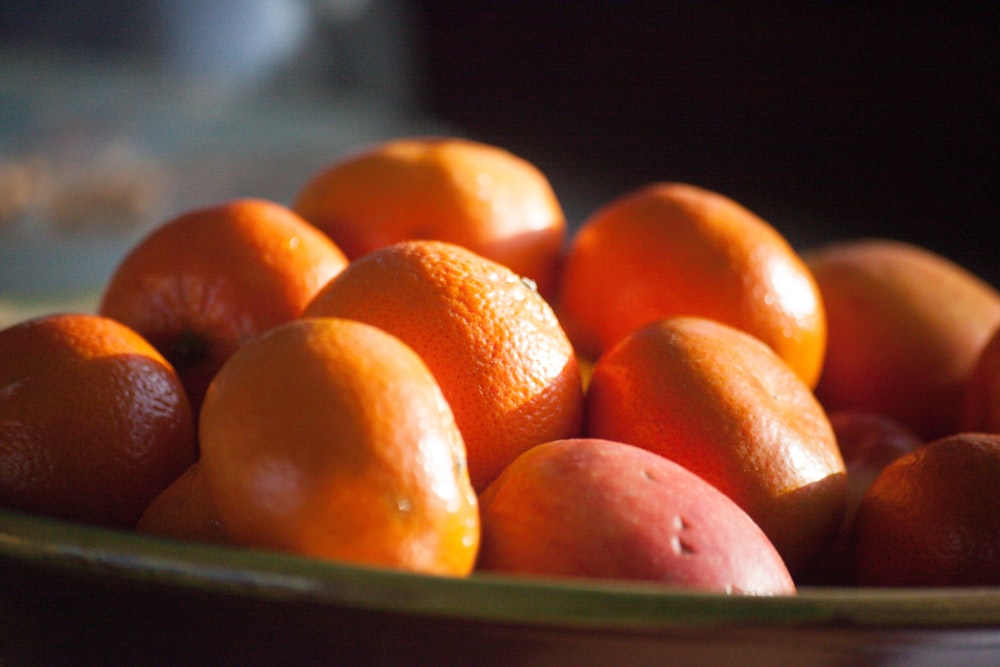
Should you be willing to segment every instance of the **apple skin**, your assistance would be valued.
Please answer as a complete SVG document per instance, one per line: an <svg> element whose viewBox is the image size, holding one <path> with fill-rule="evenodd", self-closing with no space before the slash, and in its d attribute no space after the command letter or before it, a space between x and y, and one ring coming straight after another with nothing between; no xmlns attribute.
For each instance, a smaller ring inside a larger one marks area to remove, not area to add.
<svg viewBox="0 0 1000 667"><path fill-rule="evenodd" d="M794 595L795 585L781 557L760 528L741 508L710 484L674 462L638 447L609 440L581 438L555 441L536 446L516 459L481 495L482 538L478 570L542 576L654 581L684 589L747 595Z"/></svg>

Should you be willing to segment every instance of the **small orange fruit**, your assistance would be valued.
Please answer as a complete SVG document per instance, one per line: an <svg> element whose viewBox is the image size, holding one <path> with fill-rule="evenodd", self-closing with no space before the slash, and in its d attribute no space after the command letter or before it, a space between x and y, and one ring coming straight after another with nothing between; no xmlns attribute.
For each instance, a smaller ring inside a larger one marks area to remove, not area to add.
<svg viewBox="0 0 1000 667"><path fill-rule="evenodd" d="M308 316L328 316L356 319L384 329L407 343L424 359L452 407L466 445L471 479L479 492L516 456L535 444L579 435L583 406L582 380L574 350L549 305L532 286L506 267L459 246L437 241L403 241L354 260L347 269L320 291L304 312Z"/></svg>
<svg viewBox="0 0 1000 667"><path fill-rule="evenodd" d="M478 566L481 570L534 575L649 580L683 588L737 594L795 594L795 585L782 559L756 523L728 497L686 469L647 450L617 442L585 438L544 443L527 450L511 463L481 496L482 540Z"/></svg>
<svg viewBox="0 0 1000 667"><path fill-rule="evenodd" d="M49 516L131 529L148 503L197 458L192 412L182 386L173 368L151 345L131 329L111 319L87 314L55 314L25 321L0 331L0 506Z"/></svg>
<svg viewBox="0 0 1000 667"><path fill-rule="evenodd" d="M642 447L674 461L706 480L731 498L759 524L784 559L793 574L832 538L838 528L845 502L845 468L830 423L808 386L765 343L742 331L706 318L678 317L654 323L631 333L597 360L587 395L585 434L590 437L616 440Z"/></svg>
<svg viewBox="0 0 1000 667"><path fill-rule="evenodd" d="M958 433L930 442L901 457L886 467L869 489L858 510L853 531L854 560L859 584L885 586L1000 586L1000 434Z"/></svg>
<svg viewBox="0 0 1000 667"><path fill-rule="evenodd" d="M963 400L972 369L986 342L1000 324L1000 292L956 264L932 252L907 243L875 239L860 239L823 245L803 254L820 288L827 312L828 326L827 358L815 394L828 411L854 410L880 413L895 419L927 440L958 432Z"/></svg>
<svg viewBox="0 0 1000 667"><path fill-rule="evenodd" d="M143 335L175 366L185 385L196 414L209 381L223 362L241 343L256 334L298 316L318 289L347 265L347 259L331 240L284 206L264 200L244 199L190 211L161 225L129 252L114 272L105 289L99 309L100 314L119 320Z"/></svg>
<svg viewBox="0 0 1000 667"><path fill-rule="evenodd" d="M303 318L278 326L245 344L229 359L208 388L200 421L203 472L228 542L355 563L437 574L466 575L473 567L479 539L478 501L469 481L462 439L447 401L424 362L403 342L380 329L355 321L330 318Z"/></svg>
<svg viewBox="0 0 1000 667"><path fill-rule="evenodd" d="M143 533L187 541L210 543L226 543L225 535L218 512L207 485L200 462L196 462L191 466L154 499L144 511L136 525L136 531Z"/></svg>
<svg viewBox="0 0 1000 667"><path fill-rule="evenodd" d="M1000 433L1000 325L982 350L973 367L963 400L963 407L960 422L960 429L964 431L978 431L994 433Z"/></svg>
<svg viewBox="0 0 1000 667"><path fill-rule="evenodd" d="M498 147L457 138L405 138L385 142L343 158L313 176L299 193L293 206L297 212L328 234L353 259L394 242L413 239L436 239L458 244L504 265L536 282L541 293L548 295L554 284L558 260L567 231L564 213L547 178L533 164Z"/></svg>
<svg viewBox="0 0 1000 667"><path fill-rule="evenodd" d="M580 354L596 357L633 330L662 318L687 315L706 317L749 332L767 343L809 386L814 386L821 370L825 349L826 324L822 300L811 274L786 240L770 225L726 196L689 185L674 183L656 183L627 194L597 210L576 232L565 256L557 305L562 322Z"/></svg>

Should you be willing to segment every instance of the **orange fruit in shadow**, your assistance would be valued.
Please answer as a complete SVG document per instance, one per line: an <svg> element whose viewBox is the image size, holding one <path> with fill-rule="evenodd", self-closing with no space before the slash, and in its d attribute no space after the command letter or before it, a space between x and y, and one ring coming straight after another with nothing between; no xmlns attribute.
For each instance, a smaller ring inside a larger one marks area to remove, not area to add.
<svg viewBox="0 0 1000 667"><path fill-rule="evenodd" d="M901 457L885 468L869 489L858 510L853 531L853 553L859 585L895 586L1000 586L1000 484L1000 434L960 433L932 441Z"/></svg>
<svg viewBox="0 0 1000 667"><path fill-rule="evenodd" d="M328 234L353 259L394 242L413 239L435 239L458 244L511 268L515 272L535 281L542 293L548 295L552 289L567 228L564 213L546 176L533 164L496 146L455 138L405 138L381 143L345 157L312 176L300 191L293 206L298 213Z"/></svg>
<svg viewBox="0 0 1000 667"><path fill-rule="evenodd" d="M795 585L781 557L755 522L725 495L683 467L643 449L618 442L594 439L577 439L543 443L519 455L481 495L482 538L478 569L524 575L649 580L683 588L738 594L795 594Z"/></svg>
<svg viewBox="0 0 1000 667"><path fill-rule="evenodd" d="M549 305L534 288L508 268L454 244L418 240L397 243L354 260L344 272L322 289L304 311L307 316L329 316L356 319L377 326L400 338L420 354L434 374L454 412L466 445L471 479L479 492L517 455L535 444L579 435L583 406L582 380L574 350Z"/></svg>
<svg viewBox="0 0 1000 667"><path fill-rule="evenodd" d="M574 234L564 260L556 309L579 353L595 358L636 328L667 317L692 315L713 319L743 330L765 341L809 386L814 386L821 370L825 349L826 324L822 300L810 273L788 242L769 224L726 196L690 185L674 183L655 183L620 197L593 213Z"/></svg>
<svg viewBox="0 0 1000 667"><path fill-rule="evenodd" d="M1000 324L1000 294L983 281L956 264L928 250L902 242L874 239L861 239L823 245L803 254L820 287L827 313L828 325L827 359L815 393L827 411L853 410L882 413L900 422L926 440L958 432L963 401L972 368L990 336Z"/></svg>
<svg viewBox="0 0 1000 667"><path fill-rule="evenodd" d="M0 505L32 513L110 526L131 528L149 502L197 458L192 411L180 381L171 365L143 338L117 321L89 314L57 314L24 321L0 332Z"/></svg>
<svg viewBox="0 0 1000 667"><path fill-rule="evenodd" d="M758 523L794 574L834 536L844 509L846 480L844 465L828 418L806 384L765 343L742 331L706 318L678 317L654 323L629 334L597 361L587 394L585 434L590 437L616 440L642 447L678 463L709 482L732 499Z"/></svg>
<svg viewBox="0 0 1000 667"><path fill-rule="evenodd" d="M1000 433L1000 325L981 351L972 369L963 401L963 407L960 422L960 430Z"/></svg>
<svg viewBox="0 0 1000 667"><path fill-rule="evenodd" d="M226 539L217 508L212 498L200 463L196 462L153 499L140 517L135 528L138 532L185 541L209 543L225 543Z"/></svg>
<svg viewBox="0 0 1000 667"><path fill-rule="evenodd" d="M227 539L232 543L354 563L436 574L465 575L473 568L479 537L478 501L469 481L463 442L450 408L430 371L416 353L392 335L360 322L331 318L305 318L279 325L242 346L223 366L207 392L199 425L203 471Z"/></svg>
<svg viewBox="0 0 1000 667"><path fill-rule="evenodd" d="M284 206L264 200L241 199L187 212L159 226L129 252L109 278L99 308L100 314L119 320L143 335L175 366L185 385L196 414L208 383L226 358L248 338L297 316L319 288L346 266L347 259L331 240Z"/></svg>
<svg viewBox="0 0 1000 667"><path fill-rule="evenodd" d="M844 461L847 477L847 492L844 515L837 536L831 544L820 552L808 568L808 572L799 576L799 583L813 585L852 585L854 581L851 559L850 538L857 509L865 493L884 468L898 458L924 443L916 434L892 418L876 413L841 411L827 414Z"/></svg>

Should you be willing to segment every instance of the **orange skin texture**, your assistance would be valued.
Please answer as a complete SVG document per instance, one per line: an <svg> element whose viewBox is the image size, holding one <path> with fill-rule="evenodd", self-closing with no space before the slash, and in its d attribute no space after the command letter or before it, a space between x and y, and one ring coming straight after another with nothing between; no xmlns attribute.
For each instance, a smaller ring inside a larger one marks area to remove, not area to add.
<svg viewBox="0 0 1000 667"><path fill-rule="evenodd" d="M548 179L534 165L496 146L455 138L415 138L392 140L345 157L314 175L297 195L293 209L328 234L352 260L391 243L413 239L436 239L460 245L491 259L536 282L540 292L549 296L554 286L559 256L568 230L564 214Z"/></svg>
<svg viewBox="0 0 1000 667"><path fill-rule="evenodd" d="M994 433L1000 433L1000 326L982 350L971 372L964 399L960 426L962 431L978 431Z"/></svg>
<svg viewBox="0 0 1000 667"><path fill-rule="evenodd" d="M506 267L451 243L418 240L401 242L354 260L346 270L322 289L305 310L305 316L341 317L367 322L397 336L415 350L429 366L453 410L465 442L473 485L479 493L515 457L534 444L580 435L583 407L583 389L579 367L571 344L548 303L532 287Z"/></svg>
<svg viewBox="0 0 1000 667"><path fill-rule="evenodd" d="M858 510L853 531L853 552L858 584L864 586L1000 586L1000 460L1000 434L958 433L930 442L901 457L885 468L869 489Z"/></svg>
<svg viewBox="0 0 1000 667"><path fill-rule="evenodd" d="M113 320L88 314L58 314L23 321L0 332L0 505L32 513L119 528L132 528L147 504L198 457L191 408L180 381L171 365L137 333Z"/></svg>
<svg viewBox="0 0 1000 667"><path fill-rule="evenodd" d="M265 200L241 199L190 211L161 225L134 247L115 270L104 291L98 312L127 324L149 340L174 365L183 380L196 414L209 382L225 360L248 338L298 316L317 291L348 264L346 257L333 242L286 207Z"/></svg>
<svg viewBox="0 0 1000 667"><path fill-rule="evenodd" d="M989 338L1000 324L1000 293L958 265L925 249L899 242L874 239L862 239L819 247L804 255L822 291L828 318L828 349L824 370L815 392L827 411L856 410L881 413L894 418L926 440L958 432L963 402L972 369Z"/></svg>
<svg viewBox="0 0 1000 667"><path fill-rule="evenodd" d="M137 532L185 541L221 544L226 542L225 534L200 463L196 462L183 473L153 500L140 517L135 528Z"/></svg>
<svg viewBox="0 0 1000 667"><path fill-rule="evenodd" d="M638 447L606 440L576 439L541 444L520 455L481 495L482 543L477 569L535 576L580 577L654 581L680 588L733 594L794 595L794 582L777 551L753 520L721 492L677 464Z"/></svg>
<svg viewBox="0 0 1000 667"><path fill-rule="evenodd" d="M463 442L451 411L430 371L416 353L392 335L360 322L330 318L304 318L278 326L245 344L230 358L213 381L205 398L199 426L203 472L228 542L345 562L434 574L464 576L472 570L479 541L478 501L469 481Z"/></svg>
<svg viewBox="0 0 1000 667"><path fill-rule="evenodd" d="M850 552L850 539L856 512L865 493L884 468L895 460L922 445L923 441L913 432L895 420L880 414L854 411L841 411L827 414L845 462L847 477L847 497L844 515L839 532L831 545L822 551L808 569L808 573L799 576L799 582L812 585L841 586L854 585L854 580Z"/></svg>
<svg viewBox="0 0 1000 667"><path fill-rule="evenodd" d="M654 183L611 201L585 221L573 237L564 260L560 290L556 301L561 320L580 354L595 358L636 328L667 317L690 315L715 319L755 335L769 345L809 386L814 386L824 361L826 329L824 307L814 280L798 255L773 227L737 203L717 193L680 183Z"/></svg>
<svg viewBox="0 0 1000 667"><path fill-rule="evenodd" d="M769 347L745 332L705 318L677 317L651 324L630 334L597 361L587 395L584 435L631 443L679 463L715 486L732 499L760 525L794 574L827 543L837 531L844 509L846 481L844 464L828 419L808 387Z"/></svg>

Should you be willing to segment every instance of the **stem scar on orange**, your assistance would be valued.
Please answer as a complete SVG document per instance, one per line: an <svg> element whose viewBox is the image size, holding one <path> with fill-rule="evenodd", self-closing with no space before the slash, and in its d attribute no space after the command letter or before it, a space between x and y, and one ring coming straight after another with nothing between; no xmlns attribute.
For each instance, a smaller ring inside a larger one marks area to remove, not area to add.
<svg viewBox="0 0 1000 667"><path fill-rule="evenodd" d="M127 324L146 338L171 361L184 382L196 414L209 381L227 357L247 338L298 316L317 290L347 265L347 258L331 240L289 209L277 203L258 199L240 199L186 212L155 229L126 255L107 283L98 312Z"/></svg>

